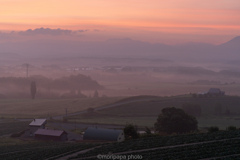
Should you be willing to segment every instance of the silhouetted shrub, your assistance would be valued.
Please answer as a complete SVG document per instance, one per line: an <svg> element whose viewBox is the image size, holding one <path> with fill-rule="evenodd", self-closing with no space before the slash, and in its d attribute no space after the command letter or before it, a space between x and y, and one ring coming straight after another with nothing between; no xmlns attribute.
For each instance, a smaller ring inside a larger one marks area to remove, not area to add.
<svg viewBox="0 0 240 160"><path fill-rule="evenodd" d="M213 127L209 127L208 130L209 133L220 131L218 130L220 129L216 126L211 126Z"/></svg>
<svg viewBox="0 0 240 160"><path fill-rule="evenodd" d="M128 124L127 124L124 129L124 133L126 138L129 139L135 139L139 137L139 135L137 131L137 126L136 125Z"/></svg>
<svg viewBox="0 0 240 160"><path fill-rule="evenodd" d="M228 131L234 131L238 129L234 126L229 126L225 129Z"/></svg>

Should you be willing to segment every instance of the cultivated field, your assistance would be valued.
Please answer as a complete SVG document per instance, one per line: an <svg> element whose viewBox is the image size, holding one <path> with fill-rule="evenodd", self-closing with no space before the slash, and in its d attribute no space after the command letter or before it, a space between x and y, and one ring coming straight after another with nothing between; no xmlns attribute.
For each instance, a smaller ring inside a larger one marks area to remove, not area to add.
<svg viewBox="0 0 240 160"><path fill-rule="evenodd" d="M129 156L141 156L145 160L154 160L161 159L165 160L174 159L188 160L203 159L207 158L230 159L239 159L240 157L239 151L240 147L240 130L236 131L221 131L213 133L193 134L186 135L164 136L158 136L143 138L127 141L120 143L115 143L111 144L103 145L99 148L90 151L84 154L80 154L77 156L69 159L97 159L97 156L102 155L120 155L128 157Z"/></svg>
<svg viewBox="0 0 240 160"><path fill-rule="evenodd" d="M116 97L106 98L102 97L104 98L90 98L68 99L34 99L36 100L28 99L0 99L0 114L1 118L31 118L48 117L60 115L65 115L66 113L66 108L68 113L72 113L88 109L89 108L94 108L102 106L108 104L110 104L119 100L123 98L121 97Z"/></svg>
<svg viewBox="0 0 240 160"><path fill-rule="evenodd" d="M117 104L121 102L128 102L130 103L120 104L115 107L98 110L94 112L73 116L68 117L69 121L89 123L95 123L112 124L125 125L126 123L130 123L135 124L141 127L147 126L149 127L153 127L153 125L156 121L157 117L161 112L162 109L166 107L181 107L182 104L186 103L197 104L201 106L202 111L201 116L197 117L199 123L199 127L203 128L204 127L217 126L224 130L228 126L232 125L240 127L239 123L240 107L240 97L228 96L222 97L200 98L194 98L190 95L182 95L184 96L166 97L152 97L146 96L144 99L144 96L132 98L128 98L116 103ZM222 107L222 115L215 115L214 108L219 103ZM230 114L227 115L225 114L226 110L230 110Z"/></svg>
<svg viewBox="0 0 240 160"><path fill-rule="evenodd" d="M203 159L207 158L230 159L238 159L240 146L240 134L239 130L231 131L222 131L211 133L195 133L184 135L173 135L169 136L155 135L134 140L129 140L119 143L109 143L69 142L65 143L59 142L46 142L31 140L23 140L9 137L11 134L20 132L27 128L29 121L23 122L12 119L6 119L6 117L24 118L37 117L42 117L50 111L54 115L65 115L65 106L72 106L67 109L72 113L85 110L89 108L94 108L94 112L90 111L73 116L67 117L68 121L79 122L114 124L119 124L124 125L127 123L132 123L142 127L148 126L152 127L155 122L158 115L163 107L180 107L184 103L189 103L201 105L202 110L202 115L197 118L199 122L199 127L218 126L224 130L227 126L233 125L239 128L240 98L231 96L202 98L194 98L190 95L183 95L181 96L164 97L148 96L143 96L123 98L124 97L114 98L106 98L66 99L40 99L32 100L24 99L20 100L6 99L0 101L3 112L1 114L2 118L0 122L0 155L2 159L10 160L17 159L21 160L30 159L60 159L62 156L65 159L96 159L96 155L118 154L124 156L138 155L145 159ZM217 103L222 104L224 113L226 108L231 111L229 115L214 115L214 107ZM39 109L42 105L43 109Z"/></svg>
<svg viewBox="0 0 240 160"><path fill-rule="evenodd" d="M181 107L181 105L185 103L198 104L201 108L201 116L197 117L199 123L199 127L217 126L223 129L230 125L240 127L239 123L240 107L240 98L236 96L215 97L205 98L194 98L190 95L184 95L180 96L163 97L151 96L143 96L126 98L120 97L83 98L75 99L37 99L33 100L29 99L0 99L0 114L1 118L49 118L61 115L66 116L66 110L68 115L67 119L70 122L74 122L98 124L109 124L124 125L127 123L135 124L141 127L146 127L144 126L152 127L156 121L157 117L161 112L162 109L166 107ZM214 107L218 104L222 105L222 115L215 115ZM71 113L75 113L88 110L90 108L95 108L93 112L82 113L71 116ZM226 110L229 110L230 114L225 114ZM100 108L104 106L111 106L108 108Z"/></svg>

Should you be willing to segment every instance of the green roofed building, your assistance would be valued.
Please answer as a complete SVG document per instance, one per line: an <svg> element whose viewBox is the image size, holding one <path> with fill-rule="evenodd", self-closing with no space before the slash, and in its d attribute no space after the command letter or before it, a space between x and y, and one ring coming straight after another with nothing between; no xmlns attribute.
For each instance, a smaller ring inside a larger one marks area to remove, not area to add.
<svg viewBox="0 0 240 160"><path fill-rule="evenodd" d="M108 129L93 127L88 127L83 136L83 140L99 140L110 141L114 141L121 142L125 140L124 132L122 130Z"/></svg>

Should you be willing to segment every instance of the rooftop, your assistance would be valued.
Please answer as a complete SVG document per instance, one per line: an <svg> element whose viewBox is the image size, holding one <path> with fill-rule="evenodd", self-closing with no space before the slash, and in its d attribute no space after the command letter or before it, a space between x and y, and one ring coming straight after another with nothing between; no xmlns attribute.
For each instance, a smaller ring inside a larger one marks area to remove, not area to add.
<svg viewBox="0 0 240 160"><path fill-rule="evenodd" d="M35 119L28 125L31 126L41 126L46 123L46 119Z"/></svg>

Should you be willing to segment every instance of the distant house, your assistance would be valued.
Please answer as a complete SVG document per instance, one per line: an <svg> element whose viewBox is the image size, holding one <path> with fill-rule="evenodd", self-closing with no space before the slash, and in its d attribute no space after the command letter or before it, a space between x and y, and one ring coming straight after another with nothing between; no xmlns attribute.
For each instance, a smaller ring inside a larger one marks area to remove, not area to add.
<svg viewBox="0 0 240 160"><path fill-rule="evenodd" d="M42 129L44 129L47 122L47 120L45 119L34 119L29 125L30 135L31 135L36 131L41 128Z"/></svg>
<svg viewBox="0 0 240 160"><path fill-rule="evenodd" d="M210 88L208 92L206 93L209 95L215 95L216 96L225 95L225 92L220 90L219 88Z"/></svg>
<svg viewBox="0 0 240 160"><path fill-rule="evenodd" d="M66 141L67 139L67 132L66 132L62 130L56 130L42 129L38 129L34 134L35 138L41 140L45 140L60 141Z"/></svg>
<svg viewBox="0 0 240 160"><path fill-rule="evenodd" d="M83 140L97 140L110 141L114 141L121 142L125 140L125 138L124 134L122 130L108 129L100 128L88 127L83 136Z"/></svg>

